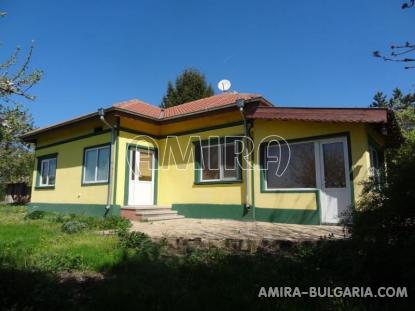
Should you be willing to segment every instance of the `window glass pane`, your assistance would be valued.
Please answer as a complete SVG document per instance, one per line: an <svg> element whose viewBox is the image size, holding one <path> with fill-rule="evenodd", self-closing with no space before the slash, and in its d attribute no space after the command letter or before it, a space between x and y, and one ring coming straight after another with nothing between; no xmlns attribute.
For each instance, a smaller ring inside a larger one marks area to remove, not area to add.
<svg viewBox="0 0 415 311"><path fill-rule="evenodd" d="M137 176L136 159L136 150L132 150L131 153L131 165L130 169L131 173L131 180L135 180L136 176Z"/></svg>
<svg viewBox="0 0 415 311"><path fill-rule="evenodd" d="M224 178L230 179L228 178L236 179L238 176L238 171L237 152L236 154L237 148L237 144L235 143L230 143L232 144L227 144L223 146L223 160L224 158L223 165L224 170L223 174Z"/></svg>
<svg viewBox="0 0 415 311"><path fill-rule="evenodd" d="M140 151L140 157L139 168L140 172L139 179L141 181L151 181L152 179L152 153L143 151Z"/></svg>
<svg viewBox="0 0 415 311"><path fill-rule="evenodd" d="M325 188L342 188L346 187L345 168L343 142L337 142L335 143L329 143L323 144L324 177L325 183Z"/></svg>
<svg viewBox="0 0 415 311"><path fill-rule="evenodd" d="M85 154L85 165L84 180L88 182L95 181L95 175L97 160L97 151L96 149L94 150L87 150Z"/></svg>
<svg viewBox="0 0 415 311"><path fill-rule="evenodd" d="M281 145L281 156L279 153L280 148L276 145L270 146L268 147L266 168L267 188L316 188L316 182L315 153L314 142L308 143L289 144L290 149L289 149L287 145ZM283 169L287 167L285 171Z"/></svg>
<svg viewBox="0 0 415 311"><path fill-rule="evenodd" d="M48 177L48 169L49 165L48 160L42 160L41 165L41 184L43 185L47 185Z"/></svg>
<svg viewBox="0 0 415 311"><path fill-rule="evenodd" d="M54 158L49 160L49 170L48 174L49 178L48 184L50 185L54 185L55 184L56 168L56 159Z"/></svg>
<svg viewBox="0 0 415 311"><path fill-rule="evenodd" d="M109 168L109 163L110 149L111 148L108 147L104 148L98 149L98 164L97 181L106 181L108 180Z"/></svg>
<svg viewBox="0 0 415 311"><path fill-rule="evenodd" d="M202 147L202 180L216 180L220 179L219 160L219 151L220 145L216 145L214 146L206 146Z"/></svg>

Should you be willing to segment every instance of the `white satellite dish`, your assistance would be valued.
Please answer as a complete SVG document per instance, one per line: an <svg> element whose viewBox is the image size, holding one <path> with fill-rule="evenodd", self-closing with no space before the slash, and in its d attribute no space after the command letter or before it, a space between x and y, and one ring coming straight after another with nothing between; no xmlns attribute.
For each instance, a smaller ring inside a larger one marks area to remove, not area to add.
<svg viewBox="0 0 415 311"><path fill-rule="evenodd" d="M219 80L218 86L219 90L222 90L220 91L225 92L229 90L231 86L231 82L228 80L224 79L220 81Z"/></svg>

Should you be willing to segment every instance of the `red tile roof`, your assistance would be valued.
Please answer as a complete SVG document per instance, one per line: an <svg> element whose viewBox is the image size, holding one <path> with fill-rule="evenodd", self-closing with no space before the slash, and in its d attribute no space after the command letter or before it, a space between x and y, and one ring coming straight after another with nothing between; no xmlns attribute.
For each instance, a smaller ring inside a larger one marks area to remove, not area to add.
<svg viewBox="0 0 415 311"><path fill-rule="evenodd" d="M261 95L256 94L238 93L222 93L213 96L189 102L176 106L163 109L144 102L140 100L136 99L115 104L113 107L135 113L152 118L162 120L200 112L222 108L228 106L235 105L235 102L239 99L249 100L256 98L262 98Z"/></svg>
<svg viewBox="0 0 415 311"><path fill-rule="evenodd" d="M147 116L149 117L158 119L159 118L161 113L161 109L160 108L140 100L136 99L121 102L113 105L113 107L119 108L125 110L143 115L143 116Z"/></svg>
<svg viewBox="0 0 415 311"><path fill-rule="evenodd" d="M386 123L388 120L388 116L387 109L365 108L310 108L268 107L258 107L253 109L248 109L247 114L247 118L252 119L261 119L287 121L289 120L300 121L329 122L349 122L353 123L357 122L368 123Z"/></svg>

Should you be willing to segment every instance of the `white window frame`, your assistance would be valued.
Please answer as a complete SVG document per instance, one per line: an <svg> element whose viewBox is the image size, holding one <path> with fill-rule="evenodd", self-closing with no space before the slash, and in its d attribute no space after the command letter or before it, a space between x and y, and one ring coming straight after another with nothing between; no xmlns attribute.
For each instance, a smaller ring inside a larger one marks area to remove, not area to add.
<svg viewBox="0 0 415 311"><path fill-rule="evenodd" d="M57 157L52 157L50 158L42 159L40 164L40 168L39 175L40 173L39 180L39 186L42 187L50 187L55 185L56 181L57 160ZM49 177L50 176L49 172L50 166L50 162L54 160L55 162L55 172L54 177L55 175L55 182L52 184L48 182L50 182ZM46 175L46 183L43 183L43 163L47 163L48 169L48 175Z"/></svg>
<svg viewBox="0 0 415 311"><path fill-rule="evenodd" d="M225 170L224 163L222 155L223 150L227 145L231 145L235 147L236 141L232 141L234 142L224 143L220 143L201 145L200 156L200 182L206 183L213 182L211 183L217 182L240 181L241 179L241 171L238 167L238 162L237 160L236 166L237 176L235 177L224 177L224 172ZM217 147L215 146L219 146L218 150L219 150L218 158L219 160L219 179L204 179L203 176L203 149L206 148Z"/></svg>
<svg viewBox="0 0 415 311"><path fill-rule="evenodd" d="M104 149L108 149L109 151L109 155L108 159L109 163L109 171L110 169L111 163L110 158L111 160L111 152L110 145L105 145L103 146L87 148L84 150L83 173L82 183L84 184L88 184L107 183L109 180L109 173L108 171L108 176L106 179L98 180L98 166L99 154L99 150ZM87 181L85 180L86 176L86 166L87 162L86 161L87 157L87 153L92 151L96 151L97 153L96 161L95 165L94 180L92 181Z"/></svg>
<svg viewBox="0 0 415 311"><path fill-rule="evenodd" d="M305 187L297 188L272 188L268 187L268 183L267 172L264 167L264 190L272 192L274 191L289 192L293 192L297 191L302 192L314 192L321 188L321 182L320 177L321 179L320 165L319 156L320 158L319 149L319 142L314 140L306 140L302 141L287 143L290 145L309 143L313 143L314 147L315 166L316 180L316 187L304 188ZM265 165L267 162L268 149L273 146L269 144L264 149L264 155L263 153L264 161Z"/></svg>

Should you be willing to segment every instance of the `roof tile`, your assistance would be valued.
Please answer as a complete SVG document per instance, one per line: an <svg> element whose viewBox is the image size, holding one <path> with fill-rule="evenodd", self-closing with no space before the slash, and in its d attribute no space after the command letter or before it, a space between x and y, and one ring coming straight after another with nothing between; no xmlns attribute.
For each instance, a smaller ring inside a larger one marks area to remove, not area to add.
<svg viewBox="0 0 415 311"><path fill-rule="evenodd" d="M115 104L112 106L114 107L153 118L158 119L163 119L176 117L193 113L201 112L234 104L238 99L242 99L246 100L260 97L262 96L257 94L237 93L222 93L213 96L189 102L169 108L163 109L147 103L143 101L136 99L131 100Z"/></svg>

